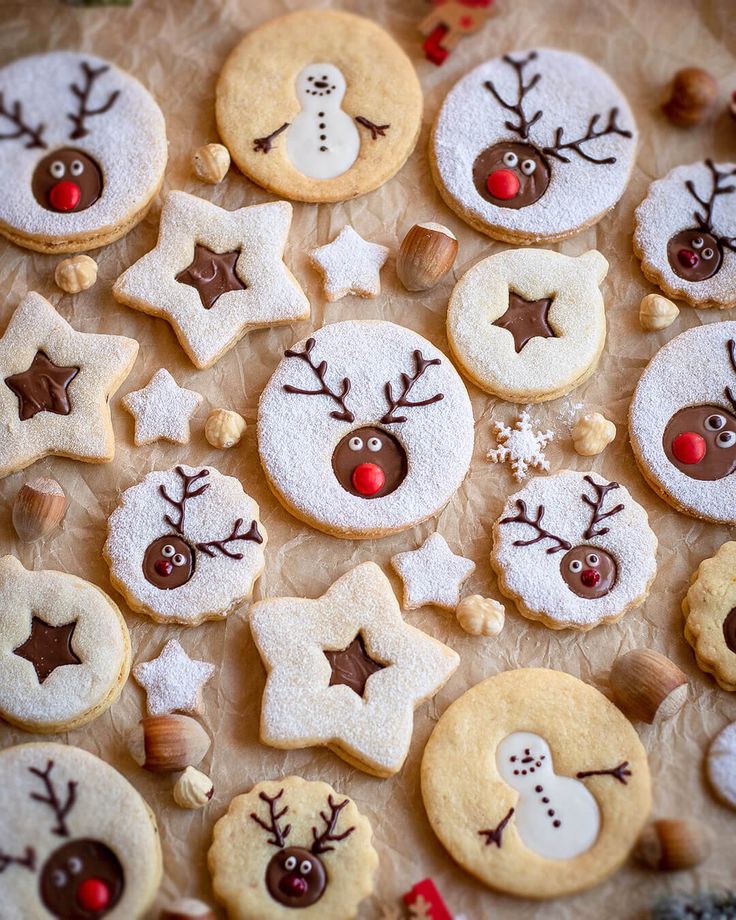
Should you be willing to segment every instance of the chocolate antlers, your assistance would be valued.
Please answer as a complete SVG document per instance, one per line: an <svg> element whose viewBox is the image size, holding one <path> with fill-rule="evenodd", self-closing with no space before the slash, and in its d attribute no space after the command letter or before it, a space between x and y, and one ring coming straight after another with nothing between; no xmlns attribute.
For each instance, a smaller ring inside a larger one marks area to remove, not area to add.
<svg viewBox="0 0 736 920"><path fill-rule="evenodd" d="M33 767L28 768L30 772L41 779L46 790L46 794L31 792L31 798L42 803L49 805L53 811L56 819L56 823L51 832L58 836L69 837L70 833L66 823L66 818L76 802L77 783L73 780L67 783L66 799L63 803L58 795L51 776L54 765L53 761L49 760L44 770Z"/></svg>
<svg viewBox="0 0 736 920"><path fill-rule="evenodd" d="M413 352L414 366L414 374L410 376L402 372L400 376L402 386L402 390L399 396L394 399L391 382L386 382L384 389L389 410L380 420L383 424L401 423L406 421L406 416L398 416L394 414L397 408L413 408L433 404L443 399L444 395L440 392L424 400L410 401L408 397L414 385L424 374L428 367L442 364L440 359L424 359L421 351L417 349Z"/></svg>
<svg viewBox="0 0 736 920"><path fill-rule="evenodd" d="M287 824L283 829L279 826L279 821L289 810L286 805L279 811L277 811L277 803L285 793L283 787L277 794L271 797L264 792L259 792L259 798L268 804L269 808L269 815L270 823L267 823L254 812L250 814L251 819L273 836L266 842L281 849L285 846L285 842L291 830L291 825Z"/></svg>
<svg viewBox="0 0 736 920"><path fill-rule="evenodd" d="M46 126L41 123L34 128L24 121L21 102L17 100L8 107L2 92L0 92L0 117L6 119L16 128L15 132L0 134L0 141L18 139L26 137L26 149L40 148L44 149L48 146L42 137Z"/></svg>
<svg viewBox="0 0 736 920"><path fill-rule="evenodd" d="M732 369L736 374L736 341L732 339L727 341L727 349ZM726 385L725 390L725 394L729 401L731 402L734 412L736 412L736 397L731 387Z"/></svg>
<svg viewBox="0 0 736 920"><path fill-rule="evenodd" d="M292 350L285 351L285 356L289 358L298 358L306 362L322 385L319 389L313 390L305 389L286 384L283 389L287 392L302 395L328 395L341 409L330 412L330 416L336 419L349 422L354 422L354 415L346 406L345 399L350 391L351 383L347 377L342 379L340 392L334 391L328 386L325 380L325 375L328 367L327 362L323 360L317 366L312 359L312 352L316 343L314 338L308 338L303 353Z"/></svg>
<svg viewBox="0 0 736 920"><path fill-rule="evenodd" d="M80 65L84 78L81 86L76 83L71 84L70 89L78 101L78 109L76 113L68 113L67 118L75 125L69 136L71 140L86 137L89 133L85 123L88 118L106 113L114 105L120 93L117 89L109 94L107 100L96 108L88 108L89 101L95 82L99 77L110 69L108 65L104 65L94 68L86 62L82 61Z"/></svg>
<svg viewBox="0 0 736 920"><path fill-rule="evenodd" d="M711 174L712 182L711 191L708 198L702 198L697 192L691 179L684 182L689 193L703 209L694 211L693 216L699 229L710 234L723 246L736 252L736 241L732 238L720 236L715 232L713 222L713 211L717 196L732 194L736 189L736 185L732 184L724 185L723 181L729 177L736 175L736 169L726 172L720 172L709 157L704 161Z"/></svg>
<svg viewBox="0 0 736 920"><path fill-rule="evenodd" d="M526 117L523 107L524 98L537 84L541 78L541 73L536 73L525 85L524 80L524 68L538 56L536 51L531 51L527 57L519 61L514 60L510 55L504 55L502 59L516 71L518 86L516 103L508 103L497 91L492 81L486 81L484 85L503 108L515 114L518 120L517 125L510 121L504 123L506 128L517 134L524 140L528 140L529 130L544 114L540 109L530 118Z"/></svg>
<svg viewBox="0 0 736 920"><path fill-rule="evenodd" d="M618 482L610 482L600 486L589 476L584 476L585 481L592 485L596 495L594 500L584 494L580 498L593 509L590 523L583 535L585 539L604 535L609 532L610 528L604 527L598 530L593 529L598 523L624 510L624 504L619 504L606 513L601 510L608 493L620 487Z"/></svg>
<svg viewBox="0 0 736 920"><path fill-rule="evenodd" d="M344 840L356 829L353 825L341 834L334 834L341 810L349 803L348 798L336 805L333 801L332 796L328 794L328 806L330 810L330 817L326 815L324 811L320 811L320 815L327 828L319 835L316 828L312 826L313 842L311 848L312 854L319 855L334 850L334 846L327 846L328 842L338 842Z"/></svg>
<svg viewBox="0 0 736 920"><path fill-rule="evenodd" d="M544 529L541 524L545 511L543 504L538 506L535 519L529 516L526 503L522 499L517 499L516 504L519 512L516 516L503 518L499 524L520 523L533 527L537 532L537 536L529 541L519 540L514 541L513 546L528 546L533 545L547 538L553 540L555 544L547 548L546 552L550 554L565 550L569 550L572 546L570 542Z"/></svg>

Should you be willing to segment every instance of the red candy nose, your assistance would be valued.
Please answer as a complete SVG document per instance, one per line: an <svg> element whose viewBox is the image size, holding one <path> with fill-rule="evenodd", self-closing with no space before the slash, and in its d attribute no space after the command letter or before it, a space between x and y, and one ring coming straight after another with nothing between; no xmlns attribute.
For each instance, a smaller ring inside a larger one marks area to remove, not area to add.
<svg viewBox="0 0 736 920"><path fill-rule="evenodd" d="M79 203L81 195L80 187L75 183L67 179L56 184L50 191L49 196L50 204L56 211L65 212L73 210Z"/></svg>
<svg viewBox="0 0 736 920"><path fill-rule="evenodd" d="M373 463L361 463L353 470L352 477L352 483L357 492L366 496L374 495L382 489L385 483L385 476L383 470L377 465Z"/></svg>
<svg viewBox="0 0 736 920"><path fill-rule="evenodd" d="M686 464L697 464L702 460L706 453L706 444L704 438L696 432L684 432L677 435L672 442L671 449L676 459L680 462Z"/></svg>
<svg viewBox="0 0 736 920"><path fill-rule="evenodd" d="M519 190L520 186L520 181L516 174L510 170L506 169L499 169L491 173L487 179L487 187L491 196L503 200L507 200L515 197Z"/></svg>
<svg viewBox="0 0 736 920"><path fill-rule="evenodd" d="M83 880L79 885L76 892L76 898L79 906L88 911L99 911L104 909L109 905L111 897L110 889L106 882L95 878L91 878Z"/></svg>
<svg viewBox="0 0 736 920"><path fill-rule="evenodd" d="M691 250L687 249L683 249L678 252L678 260L683 267L688 267L693 268L697 266L699 262L699 258L697 254Z"/></svg>
<svg viewBox="0 0 736 920"><path fill-rule="evenodd" d="M600 580L600 573L593 569L585 569L581 575L581 581L585 587L592 588L596 586Z"/></svg>
<svg viewBox="0 0 736 920"><path fill-rule="evenodd" d="M284 893L292 897L301 897L307 892L308 884L306 880L301 876L289 874L283 877L279 886Z"/></svg>
<svg viewBox="0 0 736 920"><path fill-rule="evenodd" d="M154 564L154 568L157 574L163 577L169 576L173 570L173 564L169 560L163 559L158 559Z"/></svg>

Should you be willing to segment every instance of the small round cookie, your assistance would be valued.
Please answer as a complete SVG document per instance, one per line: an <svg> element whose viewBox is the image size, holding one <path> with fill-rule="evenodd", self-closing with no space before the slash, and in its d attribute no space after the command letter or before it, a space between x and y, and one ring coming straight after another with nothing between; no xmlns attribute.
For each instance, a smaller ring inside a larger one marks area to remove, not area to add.
<svg viewBox="0 0 736 920"><path fill-rule="evenodd" d="M124 235L143 218L162 183L168 152L164 116L149 92L134 78L108 62L86 53L58 51L22 58L0 69L0 167L6 183L0 206L0 233L22 247L49 253L81 251L103 246Z"/></svg>
<svg viewBox="0 0 736 920"><path fill-rule="evenodd" d="M706 769L709 781L713 789L723 802L736 810L736 722L733 722L721 731L710 744L706 760Z"/></svg>
<svg viewBox="0 0 736 920"><path fill-rule="evenodd" d="M108 520L108 536L102 553L109 566L111 582L134 611L147 614L155 621L193 626L210 619L221 619L250 597L255 582L264 569L264 553L267 537L256 502L245 493L240 482L209 467L199 468L178 466L168 471L154 471L122 494L120 503Z"/></svg>
<svg viewBox="0 0 736 920"><path fill-rule="evenodd" d="M605 343L606 327L604 303L599 287L607 273L608 263L598 251L592 250L578 257L570 257L546 249L506 250L482 260L466 273L454 288L447 311L447 332L451 351L462 371L481 389L511 402L530 403L556 399L583 383L595 370Z"/></svg>
<svg viewBox="0 0 736 920"><path fill-rule="evenodd" d="M682 603L682 608L685 619L684 634L694 651L698 665L704 671L713 675L720 687L729 691L736 691L736 542L725 542L713 557L703 561L692 578L690 587Z"/></svg>
<svg viewBox="0 0 736 920"><path fill-rule="evenodd" d="M498 576L500 591L515 601L520 613L553 629L572 628L586 631L602 623L613 622L645 600L656 573L657 538L649 526L646 512L632 497L626 488L593 472L563 471L551 476L535 478L523 489L509 498L493 529L493 547L490 561Z"/></svg>
<svg viewBox="0 0 736 920"><path fill-rule="evenodd" d="M161 850L154 815L136 790L116 770L88 752L72 746L53 743L36 743L7 748L0 753L0 862L3 870L0 883L0 915L4 918L33 918L39 920L129 920L143 916L155 898L162 874Z"/></svg>
<svg viewBox="0 0 736 920"><path fill-rule="evenodd" d="M0 717L30 732L62 732L84 725L103 713L118 697L129 674L131 651L129 633L120 611L110 598L94 585L70 574L45 570L28 572L14 556L0 557Z"/></svg>
<svg viewBox="0 0 736 920"><path fill-rule="evenodd" d="M281 779L262 782L232 800L226 814L216 823L208 860L215 894L233 920L285 920L294 916L294 910L305 920L346 920L355 916L360 902L371 893L378 857L373 847L371 826L352 800L337 793L328 783L307 781L297 776L288 776Z"/></svg>
<svg viewBox="0 0 736 920"><path fill-rule="evenodd" d="M736 321L707 324L686 330L661 348L652 359L639 380L629 409L629 433L635 458L644 477L656 492L680 512L714 522L736 524L736 451Z"/></svg>
<svg viewBox="0 0 736 920"><path fill-rule="evenodd" d="M736 305L736 163L718 163L707 160L677 167L662 178L651 183L647 195L635 211L634 251L641 260L644 275L671 297L681 298L694 306L726 309Z"/></svg>
<svg viewBox="0 0 736 920"><path fill-rule="evenodd" d="M471 404L463 382L446 356L428 341L409 329L384 321L347 321L325 326L288 350L261 395L258 416L258 442L261 462L273 492L292 514L318 529L343 538L375 538L406 529L436 514L450 499L467 474L473 448L474 426Z"/></svg>
<svg viewBox="0 0 736 920"><path fill-rule="evenodd" d="M518 51L485 62L461 79L446 97L433 128L430 149L430 161L436 185L448 206L477 230L510 243L552 242L562 240L596 223L618 202L626 187L635 159L638 137L634 119L626 99L610 77L585 57L567 51L541 49Z"/></svg>
<svg viewBox="0 0 736 920"><path fill-rule="evenodd" d="M298 201L331 202L354 198L381 186L401 168L416 145L422 118L422 91L410 59L378 23L340 10L300 10L271 20L250 32L230 54L220 75L216 91L216 114L219 133L241 171L255 182L277 195Z"/></svg>
<svg viewBox="0 0 736 920"><path fill-rule="evenodd" d="M649 768L645 751L632 725L600 691L565 673L546 669L522 669L504 672L478 684L453 703L440 719L425 749L421 769L422 796L432 828L452 857L465 869L491 888L522 897L542 899L571 894L599 884L622 864L635 843L649 811L651 800Z"/></svg>

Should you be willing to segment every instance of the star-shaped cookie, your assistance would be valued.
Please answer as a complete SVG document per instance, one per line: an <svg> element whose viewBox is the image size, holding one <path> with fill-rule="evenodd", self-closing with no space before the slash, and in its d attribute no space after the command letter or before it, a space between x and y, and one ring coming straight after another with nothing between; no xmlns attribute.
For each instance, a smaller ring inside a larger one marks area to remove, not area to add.
<svg viewBox="0 0 736 920"><path fill-rule="evenodd" d="M212 664L190 658L177 640L172 639L168 641L157 658L137 665L132 672L135 679L146 691L148 713L154 716L178 711L187 712L195 712L200 708L202 688L213 675L216 667Z"/></svg>
<svg viewBox="0 0 736 920"><path fill-rule="evenodd" d="M116 299L134 308L169 321L193 364L201 369L212 365L251 329L292 323L309 317L310 309L306 296L282 259L291 221L292 207L288 202L274 202L228 211L204 200L181 191L171 191L164 202L157 245L124 272L116 281L112 292Z"/></svg>
<svg viewBox="0 0 736 920"><path fill-rule="evenodd" d="M431 604L454 611L460 601L460 589L465 581L475 569L475 563L466 558L452 553L445 539L438 532L430 536L419 549L400 553L391 558L391 564L402 580L404 587L404 607L409 610Z"/></svg>
<svg viewBox="0 0 736 920"><path fill-rule="evenodd" d="M323 276L325 293L328 301L336 301L349 294L372 298L380 295L380 271L389 256L389 249L382 245L364 240L351 226L346 225L340 233L332 242L313 251L311 257L313 263Z"/></svg>
<svg viewBox="0 0 736 920"><path fill-rule="evenodd" d="M14 312L0 343L0 477L21 469L50 454L92 462L109 462L114 456L114 437L110 416L109 400L130 372L138 352L138 342L121 336L83 333L74 330L40 294L30 292Z"/></svg>
<svg viewBox="0 0 736 920"><path fill-rule="evenodd" d="M389 776L401 770L411 742L414 709L437 693L456 669L460 660L454 651L405 622L388 580L376 563L369 562L357 566L335 582L322 597L315 599L291 598L266 599L251 606L250 614L251 631L268 673L261 712L261 739L265 744L288 749L325 744L354 767L379 776Z"/></svg>
<svg viewBox="0 0 736 920"><path fill-rule="evenodd" d="M171 374L162 367L141 390L131 392L121 399L122 406L133 415L135 422L134 442L136 446L148 444L161 439L185 445L190 439L189 423L192 414L202 401L202 397L199 393L178 386Z"/></svg>

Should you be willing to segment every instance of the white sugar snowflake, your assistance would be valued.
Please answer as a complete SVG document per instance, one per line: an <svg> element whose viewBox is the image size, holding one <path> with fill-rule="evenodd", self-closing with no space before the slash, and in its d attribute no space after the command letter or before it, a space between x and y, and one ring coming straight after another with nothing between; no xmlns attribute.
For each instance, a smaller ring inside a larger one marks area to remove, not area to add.
<svg viewBox="0 0 736 920"><path fill-rule="evenodd" d="M536 431L527 412L523 410L518 417L512 429L501 422L495 422L497 448L490 450L487 455L488 459L495 463L502 463L510 459L513 476L519 482L525 478L530 467L548 472L550 466L544 455L544 448L555 438L552 431Z"/></svg>

